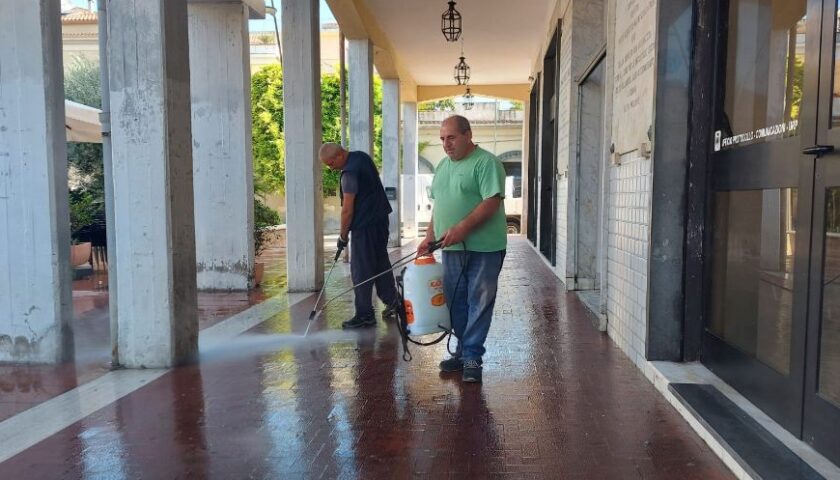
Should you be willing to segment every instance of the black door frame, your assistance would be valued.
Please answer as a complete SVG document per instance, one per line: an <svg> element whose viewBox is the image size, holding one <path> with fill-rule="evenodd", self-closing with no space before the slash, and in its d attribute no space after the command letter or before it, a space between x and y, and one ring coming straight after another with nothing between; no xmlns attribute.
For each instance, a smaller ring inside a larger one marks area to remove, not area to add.
<svg viewBox="0 0 840 480"><path fill-rule="evenodd" d="M541 108L540 131L540 169L539 250L549 261L554 266L557 262L557 94L558 79L557 71L559 64L558 58L560 51L560 27L559 22L552 36L554 40L549 44L543 59L543 68L540 85L540 102Z"/></svg>
<svg viewBox="0 0 840 480"><path fill-rule="evenodd" d="M828 188L840 188L840 127L832 128L832 113L829 108L827 114L822 112L818 115L816 145L831 145L835 151L817 157L814 168L813 192L810 198L812 204L808 299L807 305L808 317L807 336L805 342L805 377L803 393L803 439L834 462L840 464L840 408L819 395L819 374L822 323L823 319L824 270L825 266L826 196ZM838 20L837 11L840 6L836 0L823 0L820 63L819 106L832 105L833 93Z"/></svg>
<svg viewBox="0 0 840 480"><path fill-rule="evenodd" d="M539 109L540 73L538 73L531 88L529 108L528 153L528 185L527 208L527 237L533 245L537 245L537 233L538 229L537 220L537 194L538 184L537 157L539 151L537 141L538 115Z"/></svg>
<svg viewBox="0 0 840 480"><path fill-rule="evenodd" d="M541 87L541 101L540 170L539 248L542 254L550 261L551 265L556 265L557 209L557 144L558 140L557 115L558 74L561 30L559 21L555 31L552 36L553 40L549 45L544 58Z"/></svg>
<svg viewBox="0 0 840 480"><path fill-rule="evenodd" d="M705 328L703 332L700 359L705 365L738 390L788 430L801 438L802 422L805 341L807 311L808 259L810 223L810 202L813 185L808 179L813 178L814 156L802 155L802 148L816 140L817 96L819 81L820 23L821 9L816 3L822 0L807 0L808 35L805 48L806 58L799 130L799 135L711 153L709 165L711 177L709 197L709 210L713 206L715 192L762 189L798 188L797 234L795 248L789 375L785 376L754 357L727 343ZM718 4L715 61L716 71L712 112L715 125L722 125L726 66L729 0L720 0ZM704 268L704 306L709 309L712 303L712 267L715 255L712 240L714 217L710 214L706 219L706 262ZM707 309L706 324L712 319Z"/></svg>

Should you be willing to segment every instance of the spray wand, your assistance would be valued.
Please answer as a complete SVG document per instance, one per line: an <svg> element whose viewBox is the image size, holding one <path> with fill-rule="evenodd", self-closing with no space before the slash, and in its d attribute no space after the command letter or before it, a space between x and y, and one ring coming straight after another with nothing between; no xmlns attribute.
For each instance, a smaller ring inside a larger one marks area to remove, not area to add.
<svg viewBox="0 0 840 480"><path fill-rule="evenodd" d="M307 327L303 336L306 337L314 320L317 316L318 312L322 311L333 301L360 286L370 282L381 276L410 263L420 256L427 255L442 247L442 238L429 244L426 252L422 255L417 252L413 252L395 261L390 268L379 273L341 292L331 299L318 311L317 307L329 281L334 268L343 250L339 249L336 253L328 274L310 313Z"/></svg>

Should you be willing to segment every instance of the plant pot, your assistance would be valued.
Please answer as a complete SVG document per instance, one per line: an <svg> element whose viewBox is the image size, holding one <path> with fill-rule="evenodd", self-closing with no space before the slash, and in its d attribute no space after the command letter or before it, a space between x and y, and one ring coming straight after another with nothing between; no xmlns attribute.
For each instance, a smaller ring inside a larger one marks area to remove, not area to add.
<svg viewBox="0 0 840 480"><path fill-rule="evenodd" d="M71 267L77 267L89 262L91 255L91 242L83 242L75 245L71 245L70 257Z"/></svg>
<svg viewBox="0 0 840 480"><path fill-rule="evenodd" d="M263 278L264 272L264 263L256 262L254 266L254 287L260 286Z"/></svg>

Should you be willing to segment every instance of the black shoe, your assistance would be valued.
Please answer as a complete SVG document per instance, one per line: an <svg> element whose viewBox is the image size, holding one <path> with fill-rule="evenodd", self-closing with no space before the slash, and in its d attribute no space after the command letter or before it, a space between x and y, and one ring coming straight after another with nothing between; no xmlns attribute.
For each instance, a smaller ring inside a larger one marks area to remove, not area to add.
<svg viewBox="0 0 840 480"><path fill-rule="evenodd" d="M459 357L453 357L448 359L441 361L439 365L441 372L454 372L459 371L464 369L464 363Z"/></svg>
<svg viewBox="0 0 840 480"><path fill-rule="evenodd" d="M463 363L463 370L462 381L469 383L482 383L482 366L478 361L474 360L468 360Z"/></svg>
<svg viewBox="0 0 840 480"><path fill-rule="evenodd" d="M397 319L399 310L399 305L390 305L383 309L381 313L383 320L390 319Z"/></svg>
<svg viewBox="0 0 840 480"><path fill-rule="evenodd" d="M373 315L365 316L357 316L359 315L353 317L349 320L342 323L342 329L353 329L365 327L375 326L376 320Z"/></svg>

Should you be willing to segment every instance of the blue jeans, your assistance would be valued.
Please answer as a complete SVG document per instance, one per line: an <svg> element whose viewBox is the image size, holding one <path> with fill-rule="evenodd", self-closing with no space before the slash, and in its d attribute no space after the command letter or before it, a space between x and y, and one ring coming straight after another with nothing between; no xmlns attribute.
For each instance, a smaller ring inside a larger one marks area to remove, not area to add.
<svg viewBox="0 0 840 480"><path fill-rule="evenodd" d="M459 341L456 355L465 361L475 360L481 363L485 350L484 345L490 326L496 298L498 279L506 252L502 250L497 252L443 251L444 281L444 292L450 312L453 330Z"/></svg>

